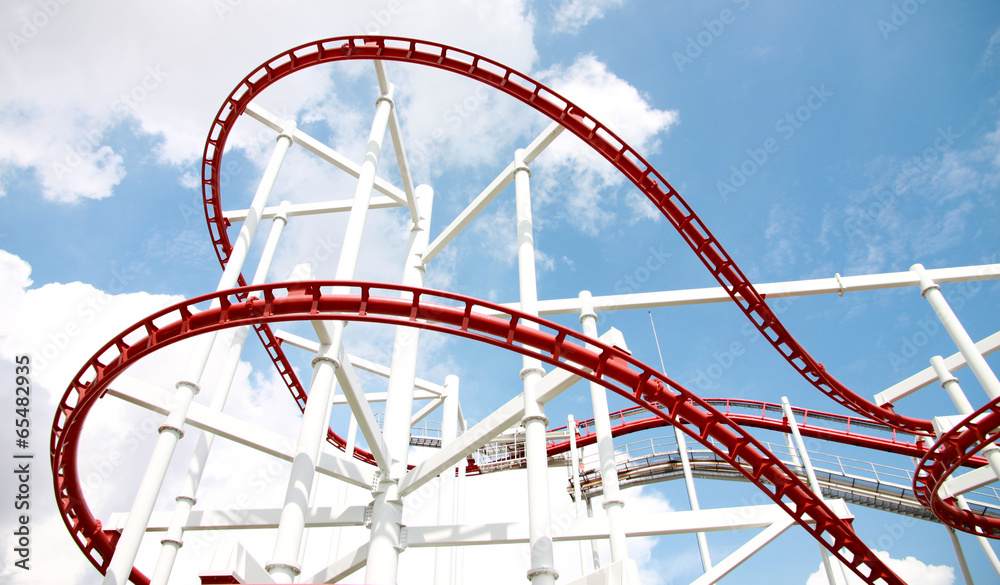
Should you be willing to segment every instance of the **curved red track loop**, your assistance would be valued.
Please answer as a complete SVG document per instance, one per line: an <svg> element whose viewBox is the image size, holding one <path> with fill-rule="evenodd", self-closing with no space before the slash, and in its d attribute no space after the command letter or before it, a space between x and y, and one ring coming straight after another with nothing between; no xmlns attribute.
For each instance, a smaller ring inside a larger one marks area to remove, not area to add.
<svg viewBox="0 0 1000 585"><path fill-rule="evenodd" d="M426 41L395 37L351 36L315 41L286 51L260 66L246 77L226 99L213 123L205 149L203 165L203 194L209 230L218 257L223 266L227 263L231 249L221 205L220 170L222 155L228 135L237 119L254 97L274 82L296 71L320 64L352 59L389 60L424 65L453 72L480 81L520 100L562 125L602 155L653 202L757 328L799 373L824 394L853 411L911 433L931 434L930 421L899 415L890 408L878 406L852 391L832 376L789 333L733 260L673 187L632 148L596 119L552 90L530 78L493 60L453 47ZM284 369L286 363L279 345L273 344L275 364ZM292 393L302 391L299 384Z"/></svg>
<svg viewBox="0 0 1000 585"><path fill-rule="evenodd" d="M944 523L956 529L1000 540L1000 519L987 517L968 510L960 509L955 498L943 499L937 491L958 467L965 465L971 458L1000 437L1000 397L988 403L941 436L919 463L914 476L914 491L918 500L927 507Z"/></svg>
<svg viewBox="0 0 1000 585"><path fill-rule="evenodd" d="M533 357L596 382L646 408L684 432L726 461L764 492L867 583L904 583L856 535L849 524L838 517L793 473L749 433L693 393L621 351L546 320L460 295L398 285L339 281L310 281L246 287L204 295L159 311L127 329L103 347L80 371L61 400L53 427L51 451L57 498L63 519L79 542L87 541L89 549L98 551L103 559L109 559L114 548L82 500L75 471L76 448L86 414L117 376L134 362L160 348L200 334L242 325L303 320L348 320L410 326L462 337ZM476 311L477 307L510 315L506 318L492 317ZM199 312L197 305L217 300L219 305ZM332 294L347 287L360 294ZM398 296L376 296L372 291L384 291ZM261 298L240 301L250 293ZM410 298L400 298L400 293L409 293Z"/></svg>

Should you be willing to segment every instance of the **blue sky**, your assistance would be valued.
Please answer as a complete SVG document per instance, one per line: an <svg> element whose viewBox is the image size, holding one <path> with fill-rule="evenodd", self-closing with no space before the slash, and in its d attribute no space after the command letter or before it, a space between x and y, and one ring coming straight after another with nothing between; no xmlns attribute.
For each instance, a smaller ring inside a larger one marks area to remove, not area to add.
<svg viewBox="0 0 1000 585"><path fill-rule="evenodd" d="M1000 263L997 196L1000 172L1000 6L988 2L876 1L859 6L743 0L688 3L632 0L461 2L357 2L345 7L306 1L279 8L248 0L188 1L150 7L104 2L18 2L0 8L0 251L0 290L8 312L0 322L0 361L25 353L41 356L32 421L38 457L43 454L55 404L78 367L114 333L161 306L216 289L220 271L206 232L198 183L205 135L222 100L253 67L287 48L316 39L365 32L427 38L483 54L542 80L606 122L669 179L754 283L904 271L917 261L930 268ZM599 295L715 286L715 282L683 242L615 172L569 135L560 137L531 167L540 298L574 298L583 288ZM455 76L390 63L404 137L416 178L435 187L432 239L547 123L523 105ZM833 374L867 398L926 366L929 356L956 351L946 334L923 335L935 316L915 288L771 302L788 328ZM839 412L747 328L736 306L721 304L653 310L668 374L705 397L739 397ZM377 90L372 66L362 63L315 69L272 86L259 101L356 161L362 156ZM513 189L505 191L428 269L428 285L503 303L517 300ZM430 335L423 339L420 376L439 383L452 372L462 378L464 413L473 423L519 392L520 358ZM922 571L926 583L962 583L943 574L956 563L944 528L920 522L895 530L901 518L854 507L858 533ZM269 279L282 281L296 263L311 260L319 277L332 278L344 219L293 221ZM224 207L246 208L274 139L249 119L238 126L225 160ZM316 201L350 197L354 182L293 147L271 200ZM775 563L782 562L786 583L805 583L820 565L815 546L793 530L731 576L728 582L773 583ZM405 243L405 215L396 210L371 213L358 278L396 281ZM690 583L699 573L693 537L637 543L637 557L649 583ZM259 347L247 351L239 383L248 397L235 408L249 418L270 407L292 422L296 416ZM997 332L1000 285L989 281L941 287L975 341ZM37 480L35 528L65 557L75 583L98 581L55 515L48 486ZM638 359L658 364L646 310L601 315L600 330L617 327ZM122 444L147 415L129 407L109 406L87 430L95 446ZM631 495L636 509L687 509L682 485L662 484ZM897 411L925 418L955 412L936 385L900 402ZM94 508L108 509L135 488L126 471L143 458L140 447L94 497ZM702 506L736 505L754 495L750 486L700 480ZM391 331L358 326L348 339L353 351L371 359L384 359ZM590 417L586 386L581 385L550 405L551 421ZM19 583L49 583L59 576L40 566L29 576L8 570L11 546L3 545L4 574ZM991 570L972 539L962 539L975 575L988 582ZM725 534L708 537L719 559L749 535ZM974 405L986 399L976 380L964 372L958 376ZM818 449L868 461L875 454L824 444ZM399 184L388 146L379 175ZM169 362L142 364L143 374L171 376ZM498 494L508 480L483 481L481 495ZM293 353L302 372L308 370L308 355ZM909 467L908 459L886 458L886 464ZM575 315L554 320L578 328ZM83 458L95 470L102 460Z"/></svg>

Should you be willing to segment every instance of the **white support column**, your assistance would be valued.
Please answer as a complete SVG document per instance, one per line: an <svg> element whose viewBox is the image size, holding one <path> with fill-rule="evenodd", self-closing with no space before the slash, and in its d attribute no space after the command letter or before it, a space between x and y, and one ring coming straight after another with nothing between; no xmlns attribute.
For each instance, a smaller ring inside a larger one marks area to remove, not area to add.
<svg viewBox="0 0 1000 585"><path fill-rule="evenodd" d="M466 484L467 464L467 460L462 460L458 465L458 475L456 485L456 495L454 505L455 522L459 525L464 525L465 521L465 496ZM464 548L460 547L455 550L455 560L454 564L455 568L453 583L452 585L463 585L464 581ZM465 420L460 418L463 429L467 428ZM460 412L460 403L458 403Z"/></svg>
<svg viewBox="0 0 1000 585"><path fill-rule="evenodd" d="M580 471L582 465L577 447L576 437L577 433L576 423L572 414L567 416L567 428L569 436L571 460L570 464L571 472L571 478L576 514L577 518L581 519L586 517L586 506L582 498L580 480ZM581 573L585 575L590 572L587 561L589 554L587 543L580 540L579 545L580 553Z"/></svg>
<svg viewBox="0 0 1000 585"><path fill-rule="evenodd" d="M523 355L521 377L523 382L524 414L522 421L525 431L525 451L528 487L529 540L530 566L527 575L533 585L553 585L559 574L555 570L548 487L548 460L546 446L546 434L548 420L544 413L544 405L537 400L536 386L545 373L538 358ZM529 177L530 171L525 161L525 149L515 151L514 172L517 231L517 250L519 273L520 309L530 315L537 315L537 291Z"/></svg>
<svg viewBox="0 0 1000 585"><path fill-rule="evenodd" d="M358 426L357 420L352 412L350 419L344 452L344 457L348 459L352 459L355 448ZM340 558L340 544L342 533L342 528L334 528L331 534L331 538L328 557L329 564L332 564ZM346 504L348 486L342 482L338 482L336 489L336 507L344 507Z"/></svg>
<svg viewBox="0 0 1000 585"><path fill-rule="evenodd" d="M401 540L403 502L398 490L399 481L406 472L411 430L414 385L418 355L418 333L412 327L397 326L387 391L386 412L383 428L385 444L392 457L389 473L380 475L373 508L368 562L366 566L365 583L385 585L397 583L398 554L406 547ZM425 269L420 259L428 244L434 191L428 185L419 185L415 191L420 220L411 226L402 280L404 285L422 287L425 279Z"/></svg>
<svg viewBox="0 0 1000 585"><path fill-rule="evenodd" d="M624 524L622 516L624 504L622 499L616 463L606 389L598 383L590 382L590 389L599 457L603 495L603 506L608 519L610 530L609 536L612 562L625 560L628 556ZM581 310L580 322L585 335L594 339L598 338L597 317L593 307L591 292L583 290L579 295Z"/></svg>
<svg viewBox="0 0 1000 585"><path fill-rule="evenodd" d="M946 526L950 538L953 545L959 565L963 575L966 585L975 585L969 568L962 548L956 532L952 527Z"/></svg>
<svg viewBox="0 0 1000 585"><path fill-rule="evenodd" d="M320 350L313 362L314 371L308 399L300 430L283 509L271 561L266 568L277 583L291 583L301 570L297 564L305 525L304 520L311 494L313 477L328 425L326 416L333 398L333 386L340 356L344 322L335 320L332 324L324 321L313 324L321 340ZM392 106L392 86L388 95L382 95L376 101L376 110L369 137L367 150L361 168L335 274L337 280L353 279L359 256L361 243L390 110Z"/></svg>
<svg viewBox="0 0 1000 585"><path fill-rule="evenodd" d="M591 550L591 560L592 570L595 571L600 567L600 557L598 547L597 539L590 540ZM587 513L588 518L593 518L593 507L591 499L589 497L585 499L586 503Z"/></svg>
<svg viewBox="0 0 1000 585"><path fill-rule="evenodd" d="M794 415L787 398L783 396L781 400L783 412L791 430L796 448L805 470L810 488L819 498L823 498L822 492L800 433ZM843 567L835 558L831 558L826 549L820 544L820 550L828 581L832 585L848 582ZM837 578L838 572L842 578ZM839 567L839 570L835 570L835 566Z"/></svg>
<svg viewBox="0 0 1000 585"><path fill-rule="evenodd" d="M168 582L178 551L183 545L183 528L186 524L192 508L197 501L196 496L205 467L206 462L216 436L211 433L201 432L182 487L177 499L170 527L161 542L161 550L151 578L151 585L164 585ZM222 411L228 398L240 359L250 330L250 326L243 326L236 329L233 339L223 365L223 369L209 408L216 411ZM280 213L275 217L256 272L251 283L255 285L265 282L269 270L283 230L288 221L284 213ZM288 208L288 202L284 201L281 206L282 211Z"/></svg>
<svg viewBox="0 0 1000 585"><path fill-rule="evenodd" d="M690 507L692 511L701 510L696 491L685 437L683 432L674 426L675 437L681 460ZM712 563L708 546L705 532L697 532L696 535L701 559L704 571L707 573L712 569Z"/></svg>
<svg viewBox="0 0 1000 585"><path fill-rule="evenodd" d="M975 537L995 572L1000 578L1000 560L991 545L991 539L981 535L982 530L977 527L977 532L981 532L975 536ZM956 496L956 500L959 506L963 510L968 511L969 507L964 496Z"/></svg>
<svg viewBox="0 0 1000 585"><path fill-rule="evenodd" d="M446 378L444 402L442 416L442 447L456 438L458 425L458 403L459 381L457 376L451 375ZM455 474L456 469L452 468L442 473L439 480L437 522L439 526L449 525L455 523L455 509L454 504L456 479ZM435 551L435 564L434 585L451 585L454 572L454 547L438 547Z"/></svg>
<svg viewBox="0 0 1000 585"><path fill-rule="evenodd" d="M944 298L939 287L931 278L921 264L914 264L910 269L919 276L921 293L930 304L965 359L969 367L991 400L1000 398L1000 381L990 367Z"/></svg>
<svg viewBox="0 0 1000 585"><path fill-rule="evenodd" d="M159 434L155 447L131 508L130 513L103 581L103 585L124 585L127 581L170 462L177 444L184 434L183 428L193 397L198 393L200 382L217 334L211 333L200 336L187 364L184 376L176 385L173 406L165 421L159 428ZM254 197L248 214L235 241L217 290L231 289L237 282L264 208L271 193L279 169L292 142L291 135L295 128L294 122L288 122L277 139L276 145Z"/></svg>
<svg viewBox="0 0 1000 585"><path fill-rule="evenodd" d="M941 386L946 390L960 414L967 417L972 414L975 410L960 387L957 378L948 371L941 356L933 356L930 361L932 367L941 382ZM983 448L982 454L987 459L995 477L1000 479L1000 451L995 444Z"/></svg>

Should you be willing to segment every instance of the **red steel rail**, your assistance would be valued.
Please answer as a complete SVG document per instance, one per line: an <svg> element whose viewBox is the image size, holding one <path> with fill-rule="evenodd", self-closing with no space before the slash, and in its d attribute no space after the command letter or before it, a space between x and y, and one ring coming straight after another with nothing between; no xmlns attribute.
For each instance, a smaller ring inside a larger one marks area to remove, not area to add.
<svg viewBox="0 0 1000 585"><path fill-rule="evenodd" d="M76 471L77 446L86 415L111 384L129 365L160 348L197 335L243 325L306 320L347 320L409 326L454 335L530 356L598 383L645 408L681 430L723 459L762 491L867 583L904 584L857 536L848 522L836 516L833 511L757 439L694 393L622 351L546 320L466 296L399 285L343 281L307 281L295 283L274 283L206 294L174 305L145 318L112 339L83 366L60 401L53 426L50 450L57 502L63 521L93 563L105 572L113 554L114 542L92 515L82 495ZM474 310L479 307L505 314L506 318L489 316ZM410 294L410 298L379 296L372 291ZM358 294L334 294L335 287L347 287ZM200 311L197 305L213 301L219 304Z"/></svg>
<svg viewBox="0 0 1000 585"><path fill-rule="evenodd" d="M226 229L229 224L223 215L220 184L222 156L228 136L237 119L256 96L273 83L297 71L325 63L358 59L396 61L433 67L462 75L481 82L520 100L561 125L584 141L613 165L653 202L759 331L806 380L834 401L864 416L915 434L932 434L930 421L897 414L891 407L879 406L851 390L832 376L790 334L726 251L674 188L641 155L595 118L551 89L519 72L493 60L448 45L407 38L372 36L346 36L317 41L301 45L276 56L247 75L226 99L211 127L204 153L202 178L204 201L210 235L220 263L225 266L232 248ZM258 330L286 381L295 379L278 344L265 326ZM302 397L301 384L293 382L292 393Z"/></svg>
<svg viewBox="0 0 1000 585"><path fill-rule="evenodd" d="M971 510L962 510L955 498L942 499L939 489L953 472L990 444L995 443L1000 436L1000 398L996 398L983 406L947 432L943 434L919 462L914 477L914 491L919 501L931 510L944 523L956 529L993 538L1000 538L1000 519L977 514Z"/></svg>

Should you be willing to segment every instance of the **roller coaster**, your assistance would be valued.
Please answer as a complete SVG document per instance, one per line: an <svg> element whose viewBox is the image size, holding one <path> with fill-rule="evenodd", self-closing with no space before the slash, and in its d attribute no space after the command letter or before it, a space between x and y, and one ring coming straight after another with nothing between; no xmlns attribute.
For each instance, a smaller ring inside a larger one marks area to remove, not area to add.
<svg viewBox="0 0 1000 585"><path fill-rule="evenodd" d="M831 582L837 570L851 571L865 583L904 583L856 533L844 501L937 522L986 542L1000 537L1000 497L992 485L1000 473L1000 456L994 444L1000 430L1000 384L983 357L1000 346L996 335L974 344L941 296L939 283L1000 278L1000 265L928 270L917 264L910 272L754 286L687 202L644 157L597 119L542 83L488 58L433 42L395 37L349 36L308 43L275 56L246 76L225 100L212 124L204 150L202 184L208 232L224 274L216 290L160 310L115 336L79 370L57 407L50 448L56 498L64 523L83 553L110 585L167 583L186 534L209 527L264 528L275 531L274 553L263 564L241 552L235 568L202 572L202 583L335 583L364 568L366 583L396 583L399 557L410 547L437 547L435 583L460 583L454 549L466 544L527 543L531 554L527 576L533 585L553 584L558 575L552 542L609 540L612 560L576 583L637 583L637 572L624 547L625 537L720 529L710 510L641 519L623 515L621 488L676 478L704 477L748 481L771 501L729 528L765 527L747 549L707 569L698 583L714 582L794 523L820 543ZM536 286L529 185L532 161L565 130L585 142L646 196L722 288L638 295L539 300ZM391 85L383 65L389 62L429 67L468 78L515 99L551 122L437 237L430 240L431 188L413 183ZM620 331L597 332L597 312L724 300L734 302L750 323L807 383L854 416L746 400L705 398L629 354ZM781 289L784 295L830 293L919 285L960 351L870 401L838 380L791 335L765 300ZM364 160L358 165L254 101L269 85L310 67L344 61L373 61L381 90ZM84 420L107 394L165 416L130 511L100 520L91 512L81 486L78 453ZM424 269L496 196L513 182L517 198L519 302L502 304L424 287ZM471 427L459 415L456 379L440 385L416 378L418 332L434 332L522 355L523 391ZM284 503L250 518L194 509L208 451L218 436L292 463ZM528 470L528 523L464 526L461 514L442 503L437 526L405 526L401 520L408 496L435 480L448 504L467 475L504 472L515 467ZM302 414L297 440L290 443L272 431L225 414L224 407L249 329L253 329ZM297 216L349 213L335 279L265 282L284 226ZM237 120L251 118L277 133L275 148L249 209L225 211L222 202L223 153ZM353 199L267 206L284 155L295 144L358 179ZM354 278L367 211L382 208L405 208L410 229L403 275L399 283L364 282ZM583 518L567 534L552 536L546 477L554 464L572 470L568 492L577 502L603 497L607 521ZM303 533L308 528L338 529L361 525L371 530L368 542L312 575L302 574ZM136 361L189 338L197 345L172 391L130 378L126 372ZM377 364L346 352L343 327L352 322L395 326L391 364ZM926 420L895 412L893 400L939 380L955 399L961 416ZM173 512L153 510L184 427L203 430ZM918 461L913 471L806 451L801 436L902 455ZM550 429L544 405L585 380L594 404L593 418ZM223 330L234 330L232 345L209 407L195 402L212 346ZM369 506L317 506L318 475L372 491ZM965 400L951 373L968 365L991 398L977 409ZM387 377L384 417L378 420L356 370ZM150 577L134 563L146 533L163 533L158 561ZM259 224L270 219L273 225L252 280L241 274ZM398 187L376 174L386 132L392 140L402 186ZM311 353L311 383L303 384L287 351L292 347ZM442 428L436 437L415 432L415 425L436 408L442 409ZM329 427L332 407L347 403L352 419L347 434ZM315 340L274 329L280 323L311 323ZM785 445L765 443L748 429L767 429L790 437ZM545 317L579 313L582 333ZM609 414L607 390L636 406ZM410 445L436 448L424 460L409 464ZM624 436L658 429L673 433L622 444ZM414 415L413 401L422 398L432 403Z"/></svg>

